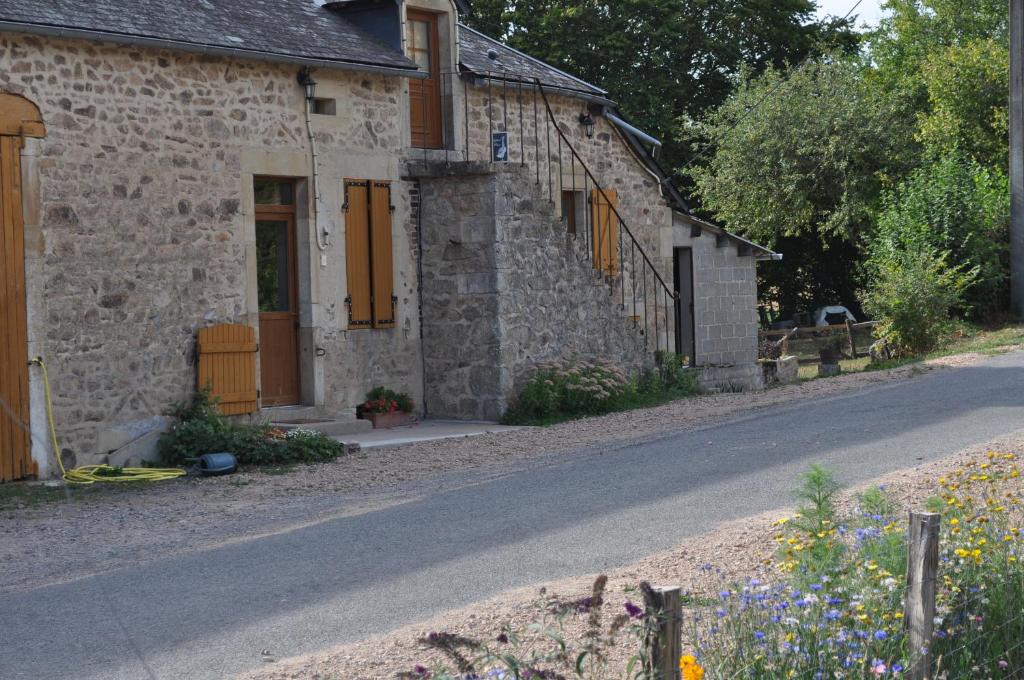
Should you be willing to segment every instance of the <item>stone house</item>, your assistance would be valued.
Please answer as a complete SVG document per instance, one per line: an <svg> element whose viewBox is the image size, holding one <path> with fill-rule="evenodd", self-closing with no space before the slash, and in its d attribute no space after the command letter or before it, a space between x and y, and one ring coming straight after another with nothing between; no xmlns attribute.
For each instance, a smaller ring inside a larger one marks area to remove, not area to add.
<svg viewBox="0 0 1024 680"><path fill-rule="evenodd" d="M161 430L169 405L188 396L206 376L229 410L279 422L330 421L333 428L359 427L354 414L370 388L381 385L408 392L427 416L499 418L519 382L537 362L574 356L602 358L632 370L651 362L656 350L685 353L706 382L758 385L755 263L774 254L694 217L651 155L656 141L628 124L605 92L461 25L467 3L453 0L131 0L2 0L0 15L0 481L52 473L41 368L28 360L42 356L48 367L55 421L67 463L94 463Z"/></svg>

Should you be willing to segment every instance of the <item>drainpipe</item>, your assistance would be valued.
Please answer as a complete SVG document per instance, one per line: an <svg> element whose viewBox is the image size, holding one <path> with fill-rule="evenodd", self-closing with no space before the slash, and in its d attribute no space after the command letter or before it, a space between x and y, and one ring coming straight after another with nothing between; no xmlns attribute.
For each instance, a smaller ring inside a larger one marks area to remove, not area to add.
<svg viewBox="0 0 1024 680"><path fill-rule="evenodd" d="M319 154L317 142L312 126L312 111L313 99L304 93L305 109L305 122L307 134L310 142L312 166L312 176L313 212L312 221L316 244L321 253L320 263L322 267L327 266L326 250L329 246L329 231L320 228L320 204L321 200L319 174Z"/></svg>
<svg viewBox="0 0 1024 680"><path fill-rule="evenodd" d="M422 403L424 420L428 417L427 389L427 377L425 353L424 314L423 296L424 292L423 259L424 255L422 219L423 211L423 193L421 180L417 178L415 182L418 197L417 214L417 289L419 312L419 329L421 360Z"/></svg>

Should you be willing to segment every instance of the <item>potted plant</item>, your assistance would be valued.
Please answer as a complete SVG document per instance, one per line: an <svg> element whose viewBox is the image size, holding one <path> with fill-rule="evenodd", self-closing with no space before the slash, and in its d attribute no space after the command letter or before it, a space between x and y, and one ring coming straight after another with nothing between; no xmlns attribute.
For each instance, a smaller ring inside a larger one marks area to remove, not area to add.
<svg viewBox="0 0 1024 680"><path fill-rule="evenodd" d="M410 425L413 421L413 400L406 394L397 392L381 387L377 387L368 393L365 401L359 408L359 417L371 421L375 429L387 429Z"/></svg>

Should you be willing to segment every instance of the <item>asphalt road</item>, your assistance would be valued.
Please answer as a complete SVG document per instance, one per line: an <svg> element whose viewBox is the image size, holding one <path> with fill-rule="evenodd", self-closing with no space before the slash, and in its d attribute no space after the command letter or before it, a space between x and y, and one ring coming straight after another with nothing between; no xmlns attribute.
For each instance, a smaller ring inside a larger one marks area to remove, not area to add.
<svg viewBox="0 0 1024 680"><path fill-rule="evenodd" d="M845 482L864 480L1024 428L1024 353L1014 353L962 368L936 372L908 381L825 400L806 401L702 429L630 446L576 453L560 462L449 491L427 494L390 508L332 520L285 533L113 571L72 582L0 596L0 679L220 678L261 665L260 650L268 649L281 658L311 652L392 629L445 609L465 605L510 588L626 565L644 555L671 548L720 522L788 505L794 476L812 462L822 462L836 470Z"/></svg>

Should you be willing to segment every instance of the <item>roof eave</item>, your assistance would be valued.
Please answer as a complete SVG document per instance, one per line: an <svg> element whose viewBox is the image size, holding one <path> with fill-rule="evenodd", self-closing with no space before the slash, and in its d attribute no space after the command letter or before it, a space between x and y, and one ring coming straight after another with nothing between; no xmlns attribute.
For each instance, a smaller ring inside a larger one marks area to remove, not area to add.
<svg viewBox="0 0 1024 680"><path fill-rule="evenodd" d="M717 235L721 235L736 243L750 248L755 259L763 260L782 261L783 255L735 234L734 234L719 226L695 216L691 213L675 210L674 212L684 220L704 230Z"/></svg>
<svg viewBox="0 0 1024 680"><path fill-rule="evenodd" d="M415 78L426 78L427 74L414 66L404 67L373 63L322 59L264 51L188 42L170 39L128 35L91 29L74 28L5 20L0 20L0 33L5 31L52 37L75 39L97 40L119 44L187 52L215 56L250 59L328 69L347 70Z"/></svg>
<svg viewBox="0 0 1024 680"><path fill-rule="evenodd" d="M460 75L468 75L483 82L490 81L498 83L528 85L535 88L538 83L534 80L528 80L521 78L507 76L503 77L500 71L481 73L464 64L460 64ZM590 92L557 86L541 82L540 87L547 92L568 96L608 106L614 106L615 102L595 92Z"/></svg>

